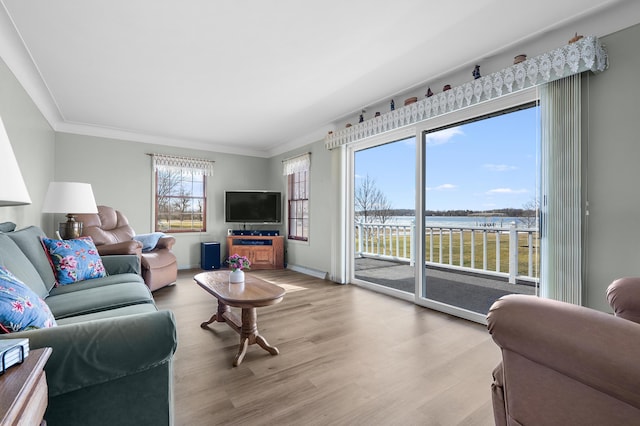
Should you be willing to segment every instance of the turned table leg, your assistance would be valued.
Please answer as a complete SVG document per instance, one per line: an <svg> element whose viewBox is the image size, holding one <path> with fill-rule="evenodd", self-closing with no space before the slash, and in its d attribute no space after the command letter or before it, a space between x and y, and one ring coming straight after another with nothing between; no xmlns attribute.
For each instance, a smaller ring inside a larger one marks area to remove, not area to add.
<svg viewBox="0 0 640 426"><path fill-rule="evenodd" d="M201 328L207 328L208 325L216 321L219 322L226 322L224 315L230 312L230 307L225 304L219 301L218 302L217 312L213 314L209 320L200 324Z"/></svg>
<svg viewBox="0 0 640 426"><path fill-rule="evenodd" d="M240 331L240 345L236 356L233 365L238 366L242 361L246 353L248 346L252 344L257 344L272 355L275 355L279 354L278 349L269 345L265 338L259 335L257 327L257 319L256 308L242 308L242 319Z"/></svg>

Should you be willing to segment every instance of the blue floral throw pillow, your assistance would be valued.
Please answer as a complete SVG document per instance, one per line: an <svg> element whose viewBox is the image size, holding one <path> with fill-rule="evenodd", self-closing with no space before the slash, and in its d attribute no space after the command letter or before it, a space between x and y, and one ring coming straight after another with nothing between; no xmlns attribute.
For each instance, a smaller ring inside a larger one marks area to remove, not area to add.
<svg viewBox="0 0 640 426"><path fill-rule="evenodd" d="M81 238L70 240L59 240L46 238L42 238L43 245L50 259L58 284L63 285L85 280L104 277L106 273L100 256L91 237L79 237Z"/></svg>
<svg viewBox="0 0 640 426"><path fill-rule="evenodd" d="M30 329L49 328L57 325L53 316L49 308L42 299L4 267L0 265L0 333L10 333Z"/></svg>

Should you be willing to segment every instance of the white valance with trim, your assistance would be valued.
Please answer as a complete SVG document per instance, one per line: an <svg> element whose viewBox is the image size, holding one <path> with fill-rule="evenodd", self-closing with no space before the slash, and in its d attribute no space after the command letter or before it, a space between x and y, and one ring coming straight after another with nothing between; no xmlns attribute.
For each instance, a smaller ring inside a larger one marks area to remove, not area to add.
<svg viewBox="0 0 640 426"><path fill-rule="evenodd" d="M310 170L311 157L311 153L306 153L301 155L290 158L283 160L283 175L285 176L302 171L306 171Z"/></svg>
<svg viewBox="0 0 640 426"><path fill-rule="evenodd" d="M152 158L154 171L156 171L160 168L167 168L182 171L180 172L196 175L213 176L213 167L215 162L211 160L195 158L183 157L158 154L149 154Z"/></svg>
<svg viewBox="0 0 640 426"><path fill-rule="evenodd" d="M402 107L344 129L328 134L325 139L325 148L332 149L369 137L432 118L450 112L516 92L524 89L553 81L586 71L599 72L604 71L608 65L608 58L605 48L596 36L587 36L575 42L516 64L497 72L479 78L438 94L420 100L415 103Z"/></svg>

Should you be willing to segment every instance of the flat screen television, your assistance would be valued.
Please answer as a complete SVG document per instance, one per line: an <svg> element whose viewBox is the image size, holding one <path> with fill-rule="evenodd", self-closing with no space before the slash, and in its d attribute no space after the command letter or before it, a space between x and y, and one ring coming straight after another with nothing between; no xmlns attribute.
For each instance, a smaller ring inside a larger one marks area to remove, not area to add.
<svg viewBox="0 0 640 426"><path fill-rule="evenodd" d="M225 191L225 222L237 223L276 224L281 223L282 208L281 193L273 191Z"/></svg>

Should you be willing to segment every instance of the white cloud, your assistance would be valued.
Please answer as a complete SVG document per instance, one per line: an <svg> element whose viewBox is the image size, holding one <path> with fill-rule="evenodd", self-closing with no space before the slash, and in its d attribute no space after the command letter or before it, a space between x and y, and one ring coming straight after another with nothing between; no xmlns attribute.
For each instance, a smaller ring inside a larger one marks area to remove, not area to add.
<svg viewBox="0 0 640 426"><path fill-rule="evenodd" d="M487 192L488 195L499 194L519 194L526 193L529 191L526 189L519 189L517 190L509 188L496 188L488 191Z"/></svg>
<svg viewBox="0 0 640 426"><path fill-rule="evenodd" d="M426 144L431 145L439 145L448 143L455 136L464 134L460 127L452 127L435 132L426 134L425 139Z"/></svg>
<svg viewBox="0 0 640 426"><path fill-rule="evenodd" d="M437 191L452 190L457 188L457 185L451 184L444 184L434 187L427 187L426 190L429 191Z"/></svg>
<svg viewBox="0 0 640 426"><path fill-rule="evenodd" d="M517 167L503 164L484 164L482 167L491 171L501 172L515 170L517 169Z"/></svg>

